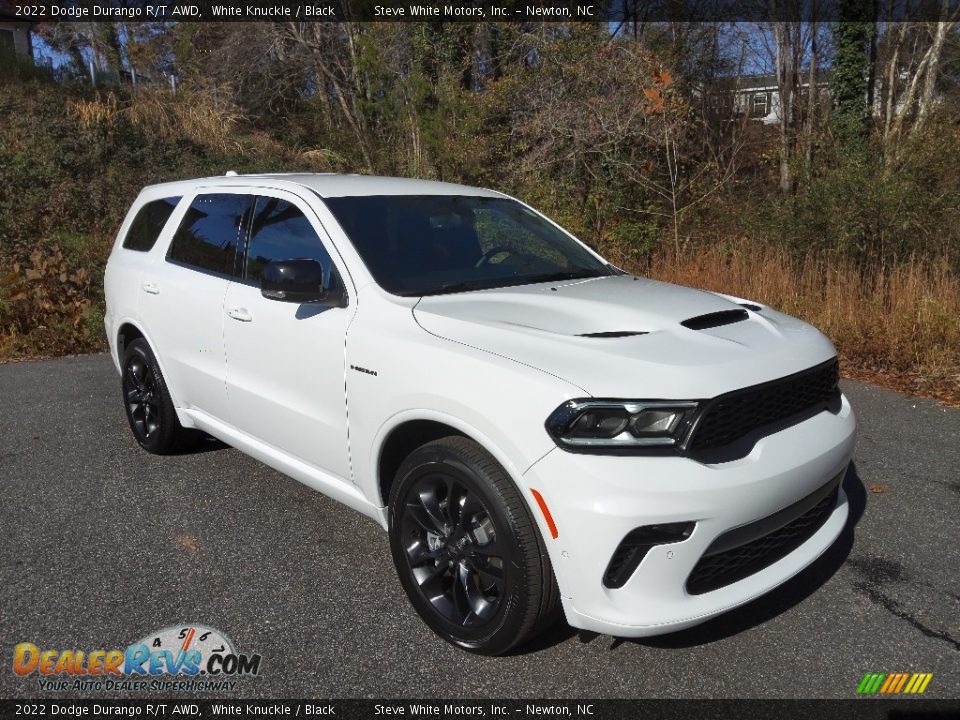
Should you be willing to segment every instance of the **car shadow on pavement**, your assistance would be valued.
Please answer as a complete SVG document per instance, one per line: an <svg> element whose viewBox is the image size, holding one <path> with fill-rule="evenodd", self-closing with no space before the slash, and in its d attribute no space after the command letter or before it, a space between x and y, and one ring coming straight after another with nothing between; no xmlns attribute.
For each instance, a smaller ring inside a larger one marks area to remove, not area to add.
<svg viewBox="0 0 960 720"><path fill-rule="evenodd" d="M183 450L176 454L189 455L200 454L228 449L230 446L215 438L205 434L203 438L195 445Z"/></svg>
<svg viewBox="0 0 960 720"><path fill-rule="evenodd" d="M562 613L561 618L551 626L528 642L524 643L508 652L506 656L523 656L546 650L562 643L577 635L578 631L567 624L562 618Z"/></svg>
<svg viewBox="0 0 960 720"><path fill-rule="evenodd" d="M820 557L800 573L777 588L749 603L692 628L665 635L633 639L613 638L609 649L613 650L626 642L637 645L670 649L677 649L709 644L760 625L794 607L815 592L834 575L845 562L853 547L854 531L864 512L866 504L866 490L854 463L850 464L843 482L849 505L849 515L844 528L834 544ZM521 655L546 649L569 639L579 633L564 622L559 623L516 651ZM581 642L588 643L599 637L596 633L579 632Z"/></svg>
<svg viewBox="0 0 960 720"><path fill-rule="evenodd" d="M630 640L631 643L660 648L684 648L708 644L742 632L762 624L792 608L814 593L833 576L846 561L854 544L855 529L865 510L867 493L854 463L851 463L843 482L843 488L847 496L849 505L849 516L840 536L816 561L788 581L766 594L742 606L692 628L665 635ZM615 639L610 649L622 644L623 639Z"/></svg>

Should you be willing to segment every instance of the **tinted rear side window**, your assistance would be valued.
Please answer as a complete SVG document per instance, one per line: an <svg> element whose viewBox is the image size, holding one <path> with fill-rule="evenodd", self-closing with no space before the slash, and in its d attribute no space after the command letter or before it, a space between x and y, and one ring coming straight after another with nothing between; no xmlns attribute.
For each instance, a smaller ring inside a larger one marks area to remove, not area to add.
<svg viewBox="0 0 960 720"><path fill-rule="evenodd" d="M169 197L146 203L138 212L131 224L123 243L123 248L144 252L149 251L154 245L159 235L179 201L182 197Z"/></svg>
<svg viewBox="0 0 960 720"><path fill-rule="evenodd" d="M235 275L235 263L238 247L242 244L244 219L251 199L250 195L220 194L208 194L195 197L176 232L167 259L199 269L225 275Z"/></svg>

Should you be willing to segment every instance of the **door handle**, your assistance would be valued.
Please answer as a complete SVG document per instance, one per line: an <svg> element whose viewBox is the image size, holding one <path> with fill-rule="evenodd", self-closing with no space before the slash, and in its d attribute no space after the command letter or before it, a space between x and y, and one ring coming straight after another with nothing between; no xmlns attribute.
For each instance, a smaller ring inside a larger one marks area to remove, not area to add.
<svg viewBox="0 0 960 720"><path fill-rule="evenodd" d="M253 318L251 314L244 308L232 308L227 311L227 314L232 318L241 322L251 322Z"/></svg>
<svg viewBox="0 0 960 720"><path fill-rule="evenodd" d="M150 281L146 281L142 283L142 289L147 293L153 295L159 295L160 291L159 287L154 283Z"/></svg>

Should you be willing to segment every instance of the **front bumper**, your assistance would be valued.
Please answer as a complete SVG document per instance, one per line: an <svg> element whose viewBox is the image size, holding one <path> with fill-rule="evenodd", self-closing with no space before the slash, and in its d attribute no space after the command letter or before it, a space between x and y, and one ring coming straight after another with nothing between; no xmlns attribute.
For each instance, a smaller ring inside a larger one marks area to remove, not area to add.
<svg viewBox="0 0 960 720"><path fill-rule="evenodd" d="M855 443L856 425L852 409L844 396L839 413L822 412L804 422L761 439L746 458L710 466L682 457L626 457L572 454L556 448L531 467L523 477L527 485L541 493L556 523L558 537L543 534L557 577L567 621L574 627L622 637L637 637L670 632L692 626L758 597L800 572L828 548L843 530L849 510L843 489L822 525L791 553L743 579L702 594L692 595L686 591L686 580L711 543L725 532L771 516L817 491L848 467ZM643 525L696 522L694 532L683 542L653 546L621 588L606 588L602 578L615 549L630 531ZM535 508L539 524L545 529L544 519Z"/></svg>

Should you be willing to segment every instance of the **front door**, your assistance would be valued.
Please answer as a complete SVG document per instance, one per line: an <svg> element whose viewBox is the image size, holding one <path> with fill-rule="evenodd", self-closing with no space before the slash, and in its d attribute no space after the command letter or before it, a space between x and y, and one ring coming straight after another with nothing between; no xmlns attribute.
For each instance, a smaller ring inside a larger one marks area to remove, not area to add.
<svg viewBox="0 0 960 720"><path fill-rule="evenodd" d="M227 422L262 441L317 468L349 482L350 474L345 387L345 344L347 328L355 310L355 302L349 300L347 307L329 307L318 304L283 302L262 297L259 287L260 271L269 261L307 258L319 260L326 275L339 272L323 239L326 235L309 206L294 195L275 190L271 196L256 196L250 217L247 245L237 280L229 285L224 302L224 341L226 358Z"/></svg>

